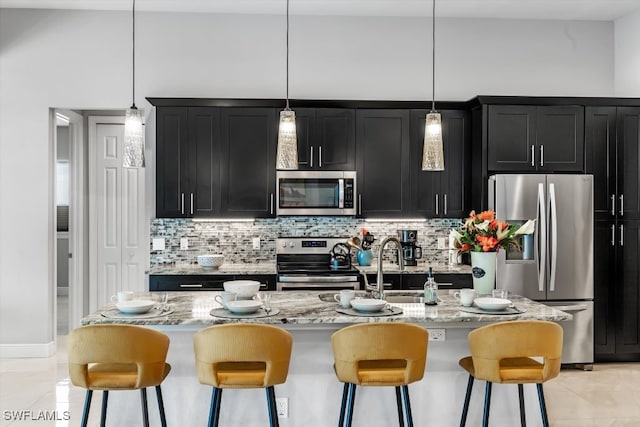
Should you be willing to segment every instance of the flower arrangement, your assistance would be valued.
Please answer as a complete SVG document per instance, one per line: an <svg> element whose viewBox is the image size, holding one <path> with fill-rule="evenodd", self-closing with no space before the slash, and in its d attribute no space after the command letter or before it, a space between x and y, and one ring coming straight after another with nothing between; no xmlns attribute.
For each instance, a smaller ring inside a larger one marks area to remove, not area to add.
<svg viewBox="0 0 640 427"><path fill-rule="evenodd" d="M529 220L524 224L520 226L497 220L494 211L490 210L477 214L472 210L459 231L452 229L449 236L453 238L455 248L460 252L498 252L501 247L508 251L511 247L518 248L517 236L534 233L535 227L535 220Z"/></svg>
<svg viewBox="0 0 640 427"><path fill-rule="evenodd" d="M371 246L375 240L375 239L374 235L369 232L368 230L363 228L362 231L362 241L361 246L363 250L369 250Z"/></svg>

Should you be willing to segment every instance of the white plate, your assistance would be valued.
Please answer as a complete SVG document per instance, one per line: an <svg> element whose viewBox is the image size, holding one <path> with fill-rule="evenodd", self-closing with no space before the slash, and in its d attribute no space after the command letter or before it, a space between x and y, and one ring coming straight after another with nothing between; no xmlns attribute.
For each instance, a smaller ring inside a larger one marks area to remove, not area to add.
<svg viewBox="0 0 640 427"><path fill-rule="evenodd" d="M234 301L230 301L226 304L229 311L235 314L250 314L255 312L263 305L259 301L249 300L238 300Z"/></svg>
<svg viewBox="0 0 640 427"><path fill-rule="evenodd" d="M492 311L496 311L503 310L510 306L512 304L511 300L498 298L488 297L483 297L481 298L476 298L473 303L478 307L484 310Z"/></svg>
<svg viewBox="0 0 640 427"><path fill-rule="evenodd" d="M356 298L351 301L351 306L356 310L362 312L376 312L381 310L385 307L387 303L385 300L373 299L360 298Z"/></svg>
<svg viewBox="0 0 640 427"><path fill-rule="evenodd" d="M156 302L149 300L130 300L132 301L117 302L116 306L120 312L127 314L140 314L148 312L152 308L153 308Z"/></svg>
<svg viewBox="0 0 640 427"><path fill-rule="evenodd" d="M236 294L240 298L250 298L256 295L260 288L260 282L251 280L235 280L233 281L227 281L223 283L224 290L227 292L232 292Z"/></svg>

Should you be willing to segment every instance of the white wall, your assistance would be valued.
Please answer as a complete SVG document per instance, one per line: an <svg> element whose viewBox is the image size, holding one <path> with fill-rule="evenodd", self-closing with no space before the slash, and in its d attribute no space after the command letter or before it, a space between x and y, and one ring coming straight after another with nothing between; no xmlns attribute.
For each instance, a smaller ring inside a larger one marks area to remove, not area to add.
<svg viewBox="0 0 640 427"><path fill-rule="evenodd" d="M0 9L0 345L44 345L53 341L51 270L50 177L49 108L98 109L123 109L131 104L130 13L123 12L64 11ZM445 20L438 22L436 98L462 101L477 94L518 95L612 96L614 87L613 54L613 23L591 22L476 20ZM139 13L137 25L137 105L150 111L144 96L175 97L283 97L285 92L284 16ZM431 99L430 24L427 18L291 17L290 98L395 99Z"/></svg>
<svg viewBox="0 0 640 427"><path fill-rule="evenodd" d="M622 97L640 97L640 11L633 14L615 21L615 96Z"/></svg>

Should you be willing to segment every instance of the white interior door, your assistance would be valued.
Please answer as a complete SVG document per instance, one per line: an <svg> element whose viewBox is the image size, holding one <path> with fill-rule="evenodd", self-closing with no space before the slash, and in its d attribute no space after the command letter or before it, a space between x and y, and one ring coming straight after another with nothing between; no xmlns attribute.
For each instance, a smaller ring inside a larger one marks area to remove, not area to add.
<svg viewBox="0 0 640 427"><path fill-rule="evenodd" d="M90 220L92 225L90 235L90 247L93 252L90 264L89 309L93 311L109 302L112 295L121 290L143 291L145 287L144 277L148 239L145 232L144 220L145 181L144 168L122 168L122 161L124 126L124 117L89 117L90 145Z"/></svg>

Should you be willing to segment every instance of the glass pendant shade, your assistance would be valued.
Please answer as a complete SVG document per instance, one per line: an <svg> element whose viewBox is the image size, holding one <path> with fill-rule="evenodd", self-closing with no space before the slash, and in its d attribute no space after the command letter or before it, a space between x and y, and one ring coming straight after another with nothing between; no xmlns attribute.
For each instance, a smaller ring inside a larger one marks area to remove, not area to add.
<svg viewBox="0 0 640 427"><path fill-rule="evenodd" d="M124 133L124 141L123 166L133 168L145 166L144 145L143 111L136 108L126 109Z"/></svg>
<svg viewBox="0 0 640 427"><path fill-rule="evenodd" d="M441 116L439 113L431 112L426 116L424 141L422 163L422 170L427 171L439 171L444 170L444 159L443 148L442 127Z"/></svg>
<svg viewBox="0 0 640 427"><path fill-rule="evenodd" d="M280 112L280 116L278 136L276 169L298 169L297 137L296 132L295 112L289 109L286 109Z"/></svg>

